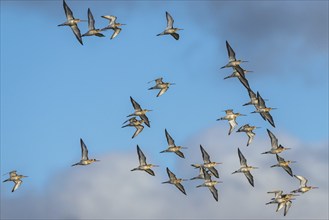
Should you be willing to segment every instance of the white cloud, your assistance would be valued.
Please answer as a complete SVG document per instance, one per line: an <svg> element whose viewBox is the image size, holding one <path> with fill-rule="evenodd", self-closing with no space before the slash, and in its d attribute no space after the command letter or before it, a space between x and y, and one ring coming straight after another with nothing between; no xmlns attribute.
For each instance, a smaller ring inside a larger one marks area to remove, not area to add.
<svg viewBox="0 0 329 220"><path fill-rule="evenodd" d="M213 161L224 162L218 168L223 183L217 185L219 193L219 203L215 201L207 188L194 188L202 181L189 181L183 183L188 196L183 195L174 185L160 183L168 178L164 167L153 168L157 176L153 177L144 172L130 170L138 164L137 156L134 151L115 153L100 158L101 162L85 167L74 167L58 173L50 179L48 189L41 194L32 192L11 198L2 195L1 204L1 218L48 218L65 219L69 218L88 219L149 218L153 219L162 218L189 218L193 219L228 218L247 218L264 219L283 218L283 213L275 213L276 206L265 206L266 202L272 197L265 192L272 190L282 189L287 192L298 187L299 183L297 179L290 177L282 168L270 168L269 166L276 163L274 155L260 155L271 146L267 136L257 135L250 147L245 147L246 137L237 133L227 136L227 131L217 127L204 131L187 141L185 145L189 147L185 152L187 158L185 160L178 158L171 169L178 177L189 178L198 174L189 164L201 161L200 144L207 150ZM307 148L296 139L273 131L281 143L293 149L281 155L285 158L299 161L291 167L298 174L303 175L310 180L308 184L321 187L317 190L313 190L297 198L289 212L286 218L303 219L328 219L328 158L323 155L328 153L327 143L313 148ZM240 167L237 152L238 146L247 159L249 164L261 168L252 172L255 180L255 188L251 187L243 174L230 174ZM157 163L151 159L157 158L158 155L151 155L141 146L150 161ZM163 158L170 157L167 153Z"/></svg>

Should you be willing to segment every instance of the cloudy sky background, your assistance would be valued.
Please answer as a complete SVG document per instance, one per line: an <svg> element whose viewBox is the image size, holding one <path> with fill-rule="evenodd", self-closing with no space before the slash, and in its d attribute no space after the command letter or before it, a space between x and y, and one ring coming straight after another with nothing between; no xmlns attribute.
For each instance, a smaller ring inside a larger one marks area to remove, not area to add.
<svg viewBox="0 0 329 220"><path fill-rule="evenodd" d="M272 197L265 192L277 189L288 191L298 188L299 182L280 168L268 168L276 162L274 155L260 155L271 147L266 131L267 127L277 136L281 144L293 149L282 154L283 158L298 161L292 165L293 172L309 179L309 184L321 187L308 193L295 200L287 218L328 219L328 1L316 1L263 2L255 1L163 2L67 1L76 18L86 19L88 6L92 10L98 28L108 25L101 15L112 14L118 16L118 22L127 24L116 39L110 41L111 31L105 32L106 38L86 37L81 47L68 27L56 27L66 20L61 1L1 1L1 175L13 169L29 177L15 193L11 193L12 183L1 184L1 218L263 218L283 218L283 213L275 213L275 206L263 205ZM220 201L216 203L207 188L195 189L200 181L183 182L188 195L184 196L173 186L160 184L168 179L165 170L166 165L179 177L190 178L198 174L189 164L201 161L200 144L207 150L213 160L224 163L218 166L222 183L218 185ZM247 75L251 88L269 100L266 105L279 108L271 113L277 126L273 128L258 115L250 114L254 107L243 107L249 98L245 89L236 79L222 80L231 73L230 69L218 70L228 62L225 41L229 41L238 58L250 61L242 67L255 71ZM140 135L131 141L134 128L121 129L121 124L132 111L129 95L143 106L153 110L148 115L151 121L151 129L146 127ZM245 147L247 135L237 133L227 136L228 122L215 122L229 108L249 116L237 119L239 126L248 123L261 127L250 147ZM243 174L230 174L239 167L237 152L238 146L250 164L261 168L254 171L255 189L250 186ZM150 163L159 164L154 178L143 172L129 172L137 163L136 144L141 147ZM171 154L159 154L166 146L165 127L177 143L187 147L185 161ZM69 167L80 159L79 137L84 139L92 158L101 159L100 163L84 167ZM177 42L171 36L155 37L166 27L165 11L169 11L175 20L174 26L185 29L180 32L181 39ZM158 92L146 90L152 85L146 83L162 75L165 81L176 82L160 99L155 97ZM82 22L79 26L82 33L87 32L87 24Z"/></svg>

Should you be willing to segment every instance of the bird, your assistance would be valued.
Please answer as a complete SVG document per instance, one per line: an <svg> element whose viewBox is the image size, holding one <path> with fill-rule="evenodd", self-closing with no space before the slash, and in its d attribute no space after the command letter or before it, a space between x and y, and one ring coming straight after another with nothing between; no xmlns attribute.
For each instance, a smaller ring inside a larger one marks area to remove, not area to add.
<svg viewBox="0 0 329 220"><path fill-rule="evenodd" d="M221 183L223 182L219 181L214 181L212 180L210 174L203 168L205 167L200 167L200 168L204 174L204 183L200 185L196 186L197 188L202 187L208 187L208 188L212 194L215 200L218 201L218 192L216 188L215 187L216 184Z"/></svg>
<svg viewBox="0 0 329 220"><path fill-rule="evenodd" d="M177 40L179 40L179 34L177 33L176 32L180 30L184 30L179 28L174 28L173 26L174 20L171 15L167 12L166 11L167 26L165 30L159 34L156 35L158 36L171 34L170 35L173 37Z"/></svg>
<svg viewBox="0 0 329 220"><path fill-rule="evenodd" d="M271 168L274 167L282 167L289 175L293 177L293 174L291 168L289 166L290 163L294 163L297 161L291 161L289 160L285 161L284 158L280 157L277 153L276 156L278 163L274 165L271 166Z"/></svg>
<svg viewBox="0 0 329 220"><path fill-rule="evenodd" d="M218 172L215 167L217 164L221 164L223 163L213 162L211 160L209 155L202 146L203 145L200 145L200 149L202 154L202 156L204 163L202 164L192 164L193 167L198 168L203 167L208 169L215 177L219 178L219 176Z"/></svg>
<svg viewBox="0 0 329 220"><path fill-rule="evenodd" d="M225 66L221 67L221 69L231 67L235 67L239 65L243 62L249 62L247 61L237 60L235 56L235 54L234 50L233 50L227 40L226 42L226 46L229 58L229 64L228 62Z"/></svg>
<svg viewBox="0 0 329 220"><path fill-rule="evenodd" d="M247 146L249 146L252 141L254 136L257 135L252 131L255 129L260 127L252 126L248 125L250 124L246 124L242 126L235 132L244 132L246 133L248 137Z"/></svg>
<svg viewBox="0 0 329 220"><path fill-rule="evenodd" d="M275 126L275 124L273 119L270 113L271 110L278 109L276 108L266 107L264 99L262 98L258 92L257 93L257 98L258 102L256 106L255 104L256 111L250 112L253 113L260 113L260 114L264 120L267 120L274 128Z"/></svg>
<svg viewBox="0 0 329 220"><path fill-rule="evenodd" d="M244 104L243 105L243 106L250 105L254 105L254 106L258 105L258 99L256 94L250 89L248 91L249 98L250 96L250 101Z"/></svg>
<svg viewBox="0 0 329 220"><path fill-rule="evenodd" d="M206 172L210 175L211 175L213 174L209 172L211 171L205 171L205 169L202 169L201 165L199 168L199 175L190 179L191 180L201 179L205 179L204 171L205 172Z"/></svg>
<svg viewBox="0 0 329 220"><path fill-rule="evenodd" d="M88 151L87 147L83 141L81 137L80 140L80 141L82 156L80 162L76 163L70 166L83 165L88 165L94 162L98 162L100 160L94 159L89 159L88 156Z"/></svg>
<svg viewBox="0 0 329 220"><path fill-rule="evenodd" d="M12 192L16 191L18 187L22 184L23 181L20 179L25 178L29 176L19 175L17 175L17 171L15 170L9 172L9 178L3 181L3 182L12 181L13 181L15 185L13 187L11 192Z"/></svg>
<svg viewBox="0 0 329 220"><path fill-rule="evenodd" d="M171 184L175 185L182 193L186 195L186 193L184 187L181 183L183 181L187 181L186 179L176 178L175 174L171 172L169 168L167 166L166 170L169 178L169 181L162 182L162 184L168 183Z"/></svg>
<svg viewBox="0 0 329 220"><path fill-rule="evenodd" d="M137 151L139 159L139 164L141 164L137 167L131 170L132 171L139 170L144 171L153 176L155 176L155 174L153 170L150 168L155 167L159 167L158 165L148 164L147 164L145 155L144 154L138 145L137 146Z"/></svg>
<svg viewBox="0 0 329 220"><path fill-rule="evenodd" d="M266 193L274 193L274 198L272 198L270 202L266 203L266 205L271 204L284 202L282 201L287 200L289 199L290 200L296 199L292 197L299 196L298 194L288 193L290 194L283 194L283 191L281 190L274 190L276 191L271 191Z"/></svg>
<svg viewBox="0 0 329 220"><path fill-rule="evenodd" d="M153 110L143 109L142 109L140 105L130 96L130 99L134 109L135 109L135 112L127 116L128 117L135 116L139 116L143 121L144 119L144 123L149 127L150 127L150 123L148 118L145 114L150 111L151 111Z"/></svg>
<svg viewBox="0 0 329 220"><path fill-rule="evenodd" d="M88 10L88 32L86 32L86 33L82 35L82 37L87 36L91 36L104 37L106 36L101 33L102 30L100 29L96 29L95 26L95 21L91 11L89 7Z"/></svg>
<svg viewBox="0 0 329 220"><path fill-rule="evenodd" d="M113 39L121 32L122 28L121 30L120 26L125 25L127 24L116 23L117 17L112 15L104 15L106 16L101 16L101 17L109 20L109 22L108 26L105 26L107 27L101 29L102 31L112 29L114 31L110 39Z"/></svg>
<svg viewBox="0 0 329 220"><path fill-rule="evenodd" d="M166 128L165 130L165 135L167 140L168 146L168 148L167 149L160 152L161 153L169 152L173 152L177 155L182 158L185 158L184 154L179 150L182 149L187 149L186 147L178 146L176 146L174 141L173 139L168 132Z"/></svg>
<svg viewBox="0 0 329 220"><path fill-rule="evenodd" d="M133 127L137 128L136 129L136 130L133 135L132 138L132 139L136 137L137 135L143 131L144 127L142 124L144 123L144 120L143 119L139 120L136 119L136 117L133 117L127 120L122 124L124 124L129 121L129 123L125 125L122 126L122 128L130 126Z"/></svg>
<svg viewBox="0 0 329 220"><path fill-rule="evenodd" d="M266 193L270 194L268 193L274 193L274 198L273 198L270 200L275 200L279 198L281 198L281 196L283 192L282 190L276 190L274 191L270 191ZM266 205L269 204L271 203L266 203Z"/></svg>
<svg viewBox="0 0 329 220"><path fill-rule="evenodd" d="M308 186L306 185L308 181L305 177L298 175L294 175L294 177L298 179L300 181L300 185L298 189L291 191L291 193L305 193L312 189L318 189L319 187L312 186Z"/></svg>
<svg viewBox="0 0 329 220"><path fill-rule="evenodd" d="M152 87L151 87L147 90L159 89L160 89L160 90L156 97L158 97L162 95L168 90L170 85L175 85L175 83L166 83L162 81L163 78L161 77L159 78L158 78L147 83L149 83L155 81L156 85Z"/></svg>
<svg viewBox="0 0 329 220"><path fill-rule="evenodd" d="M233 110L234 109L228 109L224 111L226 112L226 116L217 119L217 121L222 120L228 120L228 121L230 125L230 129L229 130L228 135L230 135L234 129L238 124L237 125L236 118L239 116L246 116L246 115L238 113L234 113Z"/></svg>
<svg viewBox="0 0 329 220"><path fill-rule="evenodd" d="M277 206L276 213L284 207L284 215L285 217L292 204L292 201L290 201L296 199L292 197L299 196L295 194L281 194L284 192L280 190L279 191L275 191L269 192L267 193L275 193L275 197L271 199L271 201L267 203L266 204L266 205L271 204L278 204Z"/></svg>
<svg viewBox="0 0 329 220"><path fill-rule="evenodd" d="M280 145L278 144L278 140L274 134L268 129L267 130L267 131L271 141L271 150L269 151L264 152L261 154L278 154L284 151L284 150L288 150L292 148L287 148L283 147L280 143Z"/></svg>
<svg viewBox="0 0 329 220"><path fill-rule="evenodd" d="M80 30L77 25L80 21L81 22L86 20L76 19L75 19L71 10L66 3L65 0L63 0L63 5L67 20L67 21L63 23L58 25L59 26L70 26L70 27L72 30L77 39L80 43L82 46L83 44L82 38Z"/></svg>
<svg viewBox="0 0 329 220"><path fill-rule="evenodd" d="M244 156L241 152L239 148L238 149L238 155L240 160L240 164L241 166L239 170L233 172L232 174L239 173L244 173L244 174L248 180L250 184L254 187L254 181L253 177L250 172L253 169L258 169L258 167L254 167L250 166L247 165L247 161Z"/></svg>
<svg viewBox="0 0 329 220"><path fill-rule="evenodd" d="M234 77L238 78L240 81L244 86L247 90L251 90L250 89L249 83L245 76L245 73L251 72L253 71L248 71L243 69L238 65L234 67L233 66L233 70L234 70L232 74L224 78L225 79L231 78Z"/></svg>
<svg viewBox="0 0 329 220"><path fill-rule="evenodd" d="M284 206L284 216L286 216L292 204L292 201L290 201L294 199L280 199L280 202L276 201L272 201L268 203L266 203L266 205L271 204L278 204L277 207L276 212L277 212L283 208Z"/></svg>
<svg viewBox="0 0 329 220"><path fill-rule="evenodd" d="M226 79L237 77L235 78L237 78L241 76L239 72L234 68L233 69L233 73L230 75L226 77L223 78ZM243 69L243 72L244 74L249 73L254 71L251 71Z"/></svg>

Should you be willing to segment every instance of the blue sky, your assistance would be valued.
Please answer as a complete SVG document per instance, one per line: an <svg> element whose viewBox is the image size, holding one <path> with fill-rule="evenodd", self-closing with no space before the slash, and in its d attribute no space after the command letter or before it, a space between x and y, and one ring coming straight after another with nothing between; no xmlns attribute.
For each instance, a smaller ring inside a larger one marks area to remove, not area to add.
<svg viewBox="0 0 329 220"><path fill-rule="evenodd" d="M88 37L83 38L84 46L79 44L69 27L56 27L66 19L61 1L1 1L1 174L15 169L29 177L13 195L10 191L12 184L1 184L1 200L19 198L30 190L41 193L47 191L47 186L54 173L73 172L70 165L80 160L79 138L83 138L89 149L90 157L101 158L110 155L135 155L137 166L136 143L142 148L150 161L163 167L177 165L178 159L173 155L163 155L157 153L167 147L164 132L165 127L177 143L189 145L189 152L199 156L199 142L190 142L210 129L218 129L226 135L229 123L215 120L225 115L223 110L231 108L248 116L237 119L239 126L248 123L261 127L257 132L258 139L268 141L266 129L302 144L301 152L308 154L307 149L328 155L328 1L293 1L285 2L233 1L154 2L143 1L66 1L76 18L87 19L87 9L90 8L96 21L96 28L106 27L107 22L101 15L117 15L118 22L127 24L115 39L109 40L112 31L104 32L106 38ZM271 112L277 128L273 128L256 114L249 114L254 108L241 106L249 100L247 92L237 79L222 80L231 73L231 69L220 69L228 60L225 44L227 39L239 58L250 61L241 67L253 71L247 75L251 88L268 100L267 105L278 109ZM153 109L148 115L151 122L151 128L146 127L142 133L132 140L133 128L121 128L121 124L133 110L130 100L130 95L144 108ZM170 36L155 37L166 27L165 11L170 13L175 20L174 26L182 29L179 42ZM161 76L166 81L176 83L163 96L156 98L157 91L149 91L147 82ZM234 138L241 137L241 149L245 145L246 135L234 134L222 141L228 146ZM79 23L81 33L87 32L87 23ZM236 146L229 152L236 157ZM328 156L324 162L328 170ZM291 153L290 157L295 160L297 156ZM133 167L124 167L128 171Z"/></svg>

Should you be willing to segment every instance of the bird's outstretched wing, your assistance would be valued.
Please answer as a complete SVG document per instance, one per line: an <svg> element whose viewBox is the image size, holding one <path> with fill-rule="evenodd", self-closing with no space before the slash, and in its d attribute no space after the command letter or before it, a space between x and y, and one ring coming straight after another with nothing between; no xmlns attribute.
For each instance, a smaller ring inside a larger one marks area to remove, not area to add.
<svg viewBox="0 0 329 220"><path fill-rule="evenodd" d="M166 13L167 25L167 29L172 29L173 27L174 20L171 15L167 12Z"/></svg>
<svg viewBox="0 0 329 220"><path fill-rule="evenodd" d="M90 30L94 30L95 28L94 23L95 25L95 21L90 9L89 7L88 9L88 29Z"/></svg>
<svg viewBox="0 0 329 220"><path fill-rule="evenodd" d="M235 55L235 54L234 50L233 50L228 42L229 41L226 41L226 45L229 58L229 61L235 61L236 60Z"/></svg>
<svg viewBox="0 0 329 220"><path fill-rule="evenodd" d="M146 158L144 154L138 145L137 146L137 151L139 159L139 162L141 166L148 164L146 162Z"/></svg>
<svg viewBox="0 0 329 220"><path fill-rule="evenodd" d="M80 142L82 154L82 160L88 160L88 151L87 147L81 138L80 137Z"/></svg>
<svg viewBox="0 0 329 220"><path fill-rule="evenodd" d="M244 156L241 152L239 148L238 149L238 154L240 161L240 165L242 166L246 166L247 165L247 161Z"/></svg>

